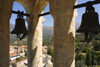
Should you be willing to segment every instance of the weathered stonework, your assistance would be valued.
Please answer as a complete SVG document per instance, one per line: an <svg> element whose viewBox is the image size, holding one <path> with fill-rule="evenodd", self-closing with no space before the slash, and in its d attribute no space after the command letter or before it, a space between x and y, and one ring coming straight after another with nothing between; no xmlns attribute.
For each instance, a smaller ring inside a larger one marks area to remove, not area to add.
<svg viewBox="0 0 100 67"><path fill-rule="evenodd" d="M13 0L9 1L10 0L0 0L0 67L9 67L9 45L10 39L9 41L10 37L9 39L9 32L10 34L9 29L9 21L11 14L13 2Z"/></svg>
<svg viewBox="0 0 100 67"><path fill-rule="evenodd" d="M42 21L43 17L38 18L40 17L37 16L41 13L42 13L42 12L47 4L48 4L48 1L46 0L16 0L16 2L18 2L23 5L26 11L26 13L30 14L30 17L26 17L28 18L26 19L28 23L29 32L28 39L28 67L42 67L42 24L44 21L43 19Z"/></svg>
<svg viewBox="0 0 100 67"><path fill-rule="evenodd" d="M42 13L42 12L47 4L48 4L48 1L44 0L40 1L42 0L37 0L33 2L32 1L24 0L21 1L19 0L16 1L20 3L25 7L26 12L31 15L29 16L31 17L29 17L26 19L28 23L29 32L28 39L28 67L42 67L42 23L44 22L43 17L38 18L40 17L37 16L41 13Z"/></svg>
<svg viewBox="0 0 100 67"><path fill-rule="evenodd" d="M75 55L75 48L74 44L75 36L75 17L77 16L74 16L74 12L75 14L73 7L75 4L76 0L61 0L63 1L59 0L49 0L50 4L50 12L54 19L54 58L53 56L54 60L53 65L55 67L75 67L74 61Z"/></svg>
<svg viewBox="0 0 100 67"><path fill-rule="evenodd" d="M0 67L9 67L9 18L10 20L12 10L13 2L17 2L23 5L26 11L26 13L30 14L30 17L27 17L28 26L29 30L28 43L28 67L42 67L42 29L43 17L40 17L39 19L38 15L43 11L45 7L48 3L48 0L0 0L0 46L1 44L0 51ZM75 31L75 17L77 17L73 14L75 13L73 7L76 1L77 0L49 0L50 6L50 12L54 19L54 67L70 67L68 66L66 65L70 64L71 67L75 67L74 60L71 64L69 63L73 60L75 55L74 56L75 51L74 47Z"/></svg>

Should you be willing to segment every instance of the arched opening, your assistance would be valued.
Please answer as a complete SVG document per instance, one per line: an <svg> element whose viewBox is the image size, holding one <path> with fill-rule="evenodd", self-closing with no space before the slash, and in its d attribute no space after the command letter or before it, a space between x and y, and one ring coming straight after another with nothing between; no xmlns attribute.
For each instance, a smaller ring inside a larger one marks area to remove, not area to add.
<svg viewBox="0 0 100 67"><path fill-rule="evenodd" d="M84 14L86 9L84 8L86 7L81 7L83 8L78 8L77 11L78 11L78 15L75 20L75 25L77 30L80 25L82 20L82 18L83 12ZM99 14L100 14L100 9L99 8L100 4L95 4L97 5L92 5L95 7L95 11ZM83 0L85 1L78 0L78 3L76 4L80 4L88 2L89 0ZM90 0L90 1L94 1L95 0ZM100 17L99 18L100 20Z"/></svg>
<svg viewBox="0 0 100 67"><path fill-rule="evenodd" d="M23 66L26 66L24 65L24 62L28 61L26 59L27 59L27 37L24 38L24 39L21 40L20 42L17 38L16 34L10 34L10 51L9 51L9 54L10 54L10 61L12 63L16 62L16 63L22 60L25 60L22 62L23 63ZM13 3L13 9L12 10L17 11L20 10L21 13L22 11L25 13L27 12L25 10L24 7L20 3L16 2ZM17 19L17 14L14 14L12 13L12 15L10 19L10 33L14 28L15 27L16 19ZM25 24L27 28L27 22L25 21ZM23 16L23 19L25 19L26 18L26 16ZM20 64L17 64L18 66L20 66ZM26 58L26 59L25 59Z"/></svg>
<svg viewBox="0 0 100 67"><path fill-rule="evenodd" d="M98 60L93 58L93 56L98 57L98 55L95 54L93 55L93 51L94 53L97 52L97 50L100 50L98 48L96 48L99 45L99 42L98 39L100 39L100 36L99 35L97 36L92 39L90 43L86 43L86 44L84 44L83 49L80 49L80 45L82 47L81 45L84 43L85 40L85 37L84 34L80 33L80 34L76 34L76 38L75 38L75 48L76 50L75 51L76 51L76 54L77 54L78 51L81 50L81 52L79 53L79 55L76 55L76 58L75 58L76 60L75 60L76 64L75 64L76 66L83 66L83 67L86 67L86 65L90 66L91 65L92 66L92 64L94 64L94 66L98 65L100 63L96 62ZM80 8L76 10L78 11L78 15L75 21L76 31L78 29L82 21L82 15L84 14L86 9L85 7ZM100 25L100 16L99 15L100 14L100 10L99 7L100 7L100 4L93 5L94 8L95 8L95 12L97 12L99 17L98 18L99 19L99 25ZM78 0L78 4L82 4L82 3L85 3L88 2L89 0L84 0L84 1ZM95 61L91 64L91 62L89 61L88 62L90 62L90 63L89 63L90 65L88 65L87 60L91 59L92 61ZM89 57L90 54L92 57ZM94 0L90 0L90 1L94 1ZM94 19L91 19L91 20L94 20ZM95 21L94 23L96 23ZM88 57L87 59L86 57ZM91 23L93 23L91 22ZM97 49L95 50L95 49ZM90 52L88 53L88 52ZM88 18L87 18L88 19ZM91 25L91 24L90 24ZM93 35L92 35L93 36ZM96 46L95 46L96 45ZM95 64L96 63L96 64Z"/></svg>
<svg viewBox="0 0 100 67"><path fill-rule="evenodd" d="M53 28L54 24L53 17L50 15L46 15L45 17L44 15L45 22L44 20L43 27L43 62L45 65L43 66L46 66L46 64L50 64L51 63L47 61L51 61L52 64L53 62L53 35L54 29ZM49 9L49 4L45 7L44 12L44 13L47 12L51 11Z"/></svg>

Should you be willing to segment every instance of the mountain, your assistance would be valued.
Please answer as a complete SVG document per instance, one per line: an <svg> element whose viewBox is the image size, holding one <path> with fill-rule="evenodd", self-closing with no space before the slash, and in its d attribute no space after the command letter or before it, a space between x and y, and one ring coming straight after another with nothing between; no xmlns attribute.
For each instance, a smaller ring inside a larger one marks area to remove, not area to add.
<svg viewBox="0 0 100 67"><path fill-rule="evenodd" d="M53 29L54 31L53 26L43 26L43 35L44 39L48 38L53 37ZM75 30L77 30L79 28L80 24L81 23L77 22L75 24Z"/></svg>
<svg viewBox="0 0 100 67"><path fill-rule="evenodd" d="M43 37L44 39L48 38L53 37L53 29L54 31L53 26L43 26ZM75 24L75 29L77 30L79 28L80 24L81 23L77 22ZM14 28L14 25L12 24L10 24L10 30L11 32ZM14 36L13 35L13 37L14 37Z"/></svg>
<svg viewBox="0 0 100 67"><path fill-rule="evenodd" d="M75 22L75 30L77 30L79 28L80 24L79 22Z"/></svg>
<svg viewBox="0 0 100 67"><path fill-rule="evenodd" d="M53 37L53 27L51 26L43 26L43 37L44 39L48 38Z"/></svg>
<svg viewBox="0 0 100 67"><path fill-rule="evenodd" d="M14 25L12 24L10 24L10 30L11 32L14 28Z"/></svg>
<svg viewBox="0 0 100 67"><path fill-rule="evenodd" d="M43 26L43 38L45 39L51 37L53 37L53 27L51 26ZM14 25L12 24L10 24L10 30L11 32L14 28ZM14 34L11 34L11 38L13 38L17 35L14 36Z"/></svg>

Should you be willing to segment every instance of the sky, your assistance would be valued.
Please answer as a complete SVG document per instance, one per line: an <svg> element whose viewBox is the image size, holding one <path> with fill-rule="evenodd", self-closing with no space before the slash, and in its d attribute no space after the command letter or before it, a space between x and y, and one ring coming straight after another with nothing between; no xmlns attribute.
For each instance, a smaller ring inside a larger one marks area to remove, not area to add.
<svg viewBox="0 0 100 67"><path fill-rule="evenodd" d="M54 25L54 21L51 15L50 14L45 16L44 15L45 21L43 24L45 26L53 26ZM85 7L81 7L83 8L79 8L77 9L78 15L76 19L75 18L75 23L80 22L81 22L82 15L85 11ZM20 4L16 2L14 2L13 5L13 9L12 10L16 11L21 10L19 11L24 11L25 14L26 12L23 6ZM13 14L13 12L10 20L11 25L12 24L15 24L15 19L17 18L17 14ZM95 7L95 11L99 14L100 14L100 4L95 4L97 5L92 5ZM95 1L93 0L78 0L78 3L76 4L80 4L85 3L89 1ZM47 12L51 11L49 9L49 5L47 5L44 10L44 13ZM24 20L26 18L24 15ZM100 20L100 15L99 18ZM26 24L27 26L27 23Z"/></svg>

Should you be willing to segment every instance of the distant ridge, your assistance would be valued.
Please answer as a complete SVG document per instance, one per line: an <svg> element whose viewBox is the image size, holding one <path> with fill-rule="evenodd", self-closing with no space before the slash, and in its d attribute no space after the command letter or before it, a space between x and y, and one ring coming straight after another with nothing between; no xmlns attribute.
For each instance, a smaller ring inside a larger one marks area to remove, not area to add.
<svg viewBox="0 0 100 67"><path fill-rule="evenodd" d="M10 31L12 31L14 27L14 25L12 24L10 24Z"/></svg>
<svg viewBox="0 0 100 67"><path fill-rule="evenodd" d="M75 22L75 30L77 30L79 28L80 24L79 22Z"/></svg>
<svg viewBox="0 0 100 67"><path fill-rule="evenodd" d="M53 26L43 26L43 37L44 39L48 38L53 37L53 29L54 31ZM80 24L81 23L77 22L75 24L75 30L77 30L79 28ZM11 32L14 28L14 25L12 24L10 24L10 30Z"/></svg>
<svg viewBox="0 0 100 67"><path fill-rule="evenodd" d="M43 26L43 37L44 39L48 38L53 37L53 29L54 31L53 26Z"/></svg>

